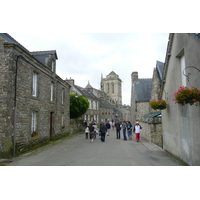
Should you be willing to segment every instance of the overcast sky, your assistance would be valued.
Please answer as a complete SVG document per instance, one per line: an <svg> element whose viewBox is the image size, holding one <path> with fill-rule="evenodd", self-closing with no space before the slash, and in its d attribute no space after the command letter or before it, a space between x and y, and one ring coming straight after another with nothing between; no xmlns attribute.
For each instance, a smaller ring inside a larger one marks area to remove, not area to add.
<svg viewBox="0 0 200 200"><path fill-rule="evenodd" d="M31 51L56 50L58 58L57 63L57 70L56 72L62 79L71 78L75 80L75 84L82 87L85 87L89 81L92 86L97 89L100 89L101 73L104 78L112 71L117 73L122 81L122 98L123 104L130 104L131 92L131 73L136 70L139 74L139 78L152 78L153 70L156 65L156 60L164 62L169 34L167 33L91 33L39 33L8 33L15 39L26 48Z"/></svg>

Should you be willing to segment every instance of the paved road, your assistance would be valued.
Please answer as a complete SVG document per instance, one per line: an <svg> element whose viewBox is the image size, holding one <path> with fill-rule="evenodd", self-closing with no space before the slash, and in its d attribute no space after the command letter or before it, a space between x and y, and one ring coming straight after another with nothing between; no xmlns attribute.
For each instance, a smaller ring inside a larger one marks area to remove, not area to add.
<svg viewBox="0 0 200 200"><path fill-rule="evenodd" d="M83 134L79 135L72 138L64 140L52 146L45 147L41 150L30 153L14 159L12 163L8 164L8 166L180 166L181 164L173 158L171 157L159 147L155 145L150 143L143 139L138 143L133 140L123 141L122 134L120 140L116 139L114 131L111 131L110 136L106 136L106 140L103 144L99 138L99 136L97 136L96 140L92 143L88 140L84 138L86 136Z"/></svg>

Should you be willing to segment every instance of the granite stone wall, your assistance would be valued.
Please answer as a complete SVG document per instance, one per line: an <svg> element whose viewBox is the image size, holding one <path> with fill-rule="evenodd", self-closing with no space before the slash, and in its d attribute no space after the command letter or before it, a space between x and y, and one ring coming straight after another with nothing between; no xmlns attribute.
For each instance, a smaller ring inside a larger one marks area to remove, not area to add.
<svg viewBox="0 0 200 200"><path fill-rule="evenodd" d="M16 141L15 143L16 153L24 151L33 147L42 145L48 142L52 139L61 137L70 133L68 128L70 125L70 119L69 112L70 106L69 85L48 68L39 62L33 57L18 46L14 44L7 43L4 39L0 37L0 157L6 157L11 156L14 146L14 137ZM37 135L34 137L31 136L31 120L32 112L36 112ZM37 73L37 95L36 97L32 95L33 85L33 73ZM53 102L50 97L51 94L51 83L55 84L54 87ZM52 134L50 138L50 124L52 124ZM50 117L52 114L52 123L50 123ZM63 95L63 101L61 100Z"/></svg>

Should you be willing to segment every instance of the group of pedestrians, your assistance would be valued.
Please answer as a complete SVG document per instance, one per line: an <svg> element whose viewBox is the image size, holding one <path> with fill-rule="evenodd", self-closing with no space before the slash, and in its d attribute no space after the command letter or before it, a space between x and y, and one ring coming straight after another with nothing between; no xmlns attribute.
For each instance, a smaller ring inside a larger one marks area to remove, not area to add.
<svg viewBox="0 0 200 200"><path fill-rule="evenodd" d="M100 125L99 132L95 122L92 122L88 125L87 123L83 124L85 125L85 131L86 139L90 138L90 142L93 142L95 138L96 140L96 135L99 135L101 139L102 142L105 142L105 138L106 134L108 137L110 134L110 129L114 130L115 127L116 133L116 139L120 139L121 133L121 129L123 133L123 141L132 140L133 132L135 135L136 142L139 142L140 138L140 133L142 128L137 121L133 127L130 121L123 121L121 122L117 120L116 122L110 121L105 122L107 123L102 122ZM128 134L128 140L127 138L127 133Z"/></svg>

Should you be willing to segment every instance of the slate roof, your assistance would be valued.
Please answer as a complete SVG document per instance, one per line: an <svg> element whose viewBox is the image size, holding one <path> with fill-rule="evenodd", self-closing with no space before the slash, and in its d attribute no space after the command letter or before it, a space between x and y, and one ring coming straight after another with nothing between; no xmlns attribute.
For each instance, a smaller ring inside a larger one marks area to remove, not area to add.
<svg viewBox="0 0 200 200"><path fill-rule="evenodd" d="M55 54L57 60L58 58L56 52L56 50L42 51L31 52L22 45L12 37L9 34L5 33L0 33L0 36L4 38L8 43L11 43L17 45L25 51L34 57L40 62L44 65L46 65L45 59L48 57L50 56L48 55Z"/></svg>
<svg viewBox="0 0 200 200"><path fill-rule="evenodd" d="M157 61L156 64L156 68L160 82L162 82L163 78L164 64L163 62Z"/></svg>
<svg viewBox="0 0 200 200"><path fill-rule="evenodd" d="M76 85L73 86L83 95L83 96L87 98L87 97L91 99L95 99L98 100L98 98L91 92L86 89Z"/></svg>
<svg viewBox="0 0 200 200"><path fill-rule="evenodd" d="M114 109L114 107L107 101L102 99L98 99L100 100L100 106L106 108L104 107Z"/></svg>
<svg viewBox="0 0 200 200"><path fill-rule="evenodd" d="M56 50L50 50L48 51L39 51L31 52L29 53L33 56L39 61L43 64L46 65L46 58L50 57L49 56L49 55L53 55L54 54L56 58L57 59L58 59L57 55Z"/></svg>
<svg viewBox="0 0 200 200"><path fill-rule="evenodd" d="M200 40L200 33L190 33L190 35L191 35L197 39L199 42Z"/></svg>
<svg viewBox="0 0 200 200"><path fill-rule="evenodd" d="M16 44L17 45L27 52L30 53L27 49L18 42L8 34L6 33L0 33L0 36L4 38L8 43Z"/></svg>
<svg viewBox="0 0 200 200"><path fill-rule="evenodd" d="M135 89L135 98L136 102L149 102L150 100L151 91L152 83L152 79L138 79L138 82L134 85Z"/></svg>

